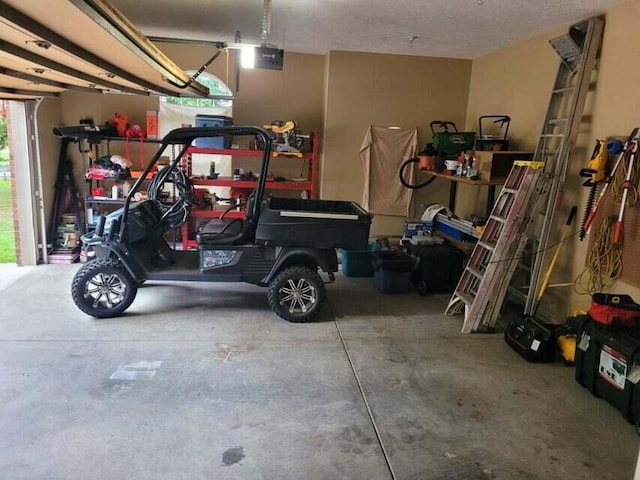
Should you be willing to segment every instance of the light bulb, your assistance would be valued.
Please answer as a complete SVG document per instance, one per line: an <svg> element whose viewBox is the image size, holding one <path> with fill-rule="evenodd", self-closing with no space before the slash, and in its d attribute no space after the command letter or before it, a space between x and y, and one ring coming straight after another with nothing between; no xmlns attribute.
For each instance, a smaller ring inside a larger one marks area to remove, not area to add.
<svg viewBox="0 0 640 480"><path fill-rule="evenodd" d="M255 46L242 46L241 51L241 67L246 68L253 69L255 65Z"/></svg>

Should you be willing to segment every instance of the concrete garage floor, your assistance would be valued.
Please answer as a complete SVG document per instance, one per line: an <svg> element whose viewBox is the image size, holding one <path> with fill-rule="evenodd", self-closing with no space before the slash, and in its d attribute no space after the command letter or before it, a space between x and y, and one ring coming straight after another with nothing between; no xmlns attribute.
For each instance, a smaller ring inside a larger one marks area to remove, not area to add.
<svg viewBox="0 0 640 480"><path fill-rule="evenodd" d="M397 479L631 479L640 443L633 427L612 407L588 393L573 380L573 369L558 365L530 365L515 355L498 335L459 335L460 318L442 316L448 296L384 296L375 292L370 280L340 278L328 289L330 302L317 323L296 325L285 322L269 312L264 289L243 285L167 284L143 287L126 317L110 320L88 319L70 302L69 285L77 266L48 266L36 267L0 292L0 476L4 479L369 479L392 479L334 322L334 317L344 337Z"/></svg>

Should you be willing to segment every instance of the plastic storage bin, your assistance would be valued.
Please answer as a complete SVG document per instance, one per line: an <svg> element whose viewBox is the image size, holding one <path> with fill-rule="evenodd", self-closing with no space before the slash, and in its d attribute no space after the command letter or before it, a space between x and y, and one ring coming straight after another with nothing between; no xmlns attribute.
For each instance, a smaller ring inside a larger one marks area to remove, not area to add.
<svg viewBox="0 0 640 480"><path fill-rule="evenodd" d="M640 339L636 334L626 330L607 328L593 321L589 321L584 324L582 333L578 335L575 363L576 367L575 377L577 382L589 390L596 396L605 400L619 410L625 419L636 426L640 424L640 386L637 382L637 370L640 363Z"/></svg>
<svg viewBox="0 0 640 480"><path fill-rule="evenodd" d="M368 250L350 250L340 249L342 270L343 275L350 277L373 277L374 275L372 260L372 251L379 250L379 246L375 243L370 243Z"/></svg>
<svg viewBox="0 0 640 480"><path fill-rule="evenodd" d="M195 141L195 147L207 148L230 149L232 141L232 136L228 135L219 135L221 136L197 138ZM232 118L223 116L203 115L195 115L195 127L207 127L228 126L233 125Z"/></svg>
<svg viewBox="0 0 640 480"><path fill-rule="evenodd" d="M405 293L410 290L411 276L411 271L416 261L410 256L404 253L390 250L372 251L372 264L374 272L374 286L381 292L386 294Z"/></svg>

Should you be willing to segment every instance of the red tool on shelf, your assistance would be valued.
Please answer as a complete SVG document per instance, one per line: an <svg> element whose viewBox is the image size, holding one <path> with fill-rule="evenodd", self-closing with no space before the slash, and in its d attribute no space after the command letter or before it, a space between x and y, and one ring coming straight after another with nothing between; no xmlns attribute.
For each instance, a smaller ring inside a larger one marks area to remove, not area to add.
<svg viewBox="0 0 640 480"><path fill-rule="evenodd" d="M622 164L624 157L628 154L629 160L625 180L623 183L623 189L622 200L614 234L614 244L618 244L622 241L623 223L623 217L629 192L632 186L631 181L631 177L637 151L638 151L638 141L640 134L640 128L636 126L629 136L611 171L604 181L605 183L598 197L594 203L593 207L588 217L584 223L584 230L588 231L593 221L598 210L599 205L614 178L618 168Z"/></svg>

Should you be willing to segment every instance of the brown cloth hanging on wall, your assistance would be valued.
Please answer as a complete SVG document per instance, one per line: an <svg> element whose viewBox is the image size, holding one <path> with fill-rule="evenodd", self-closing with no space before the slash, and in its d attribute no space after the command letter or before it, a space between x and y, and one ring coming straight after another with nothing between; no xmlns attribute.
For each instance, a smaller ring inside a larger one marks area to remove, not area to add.
<svg viewBox="0 0 640 480"><path fill-rule="evenodd" d="M360 150L360 156L364 170L365 181L363 199L363 206L371 213L376 214L400 216L408 216L413 191L403 186L399 180L399 172L401 164L407 159L415 157L417 146L417 129L392 129L385 127L369 126ZM413 169L410 169L408 182L413 182Z"/></svg>

